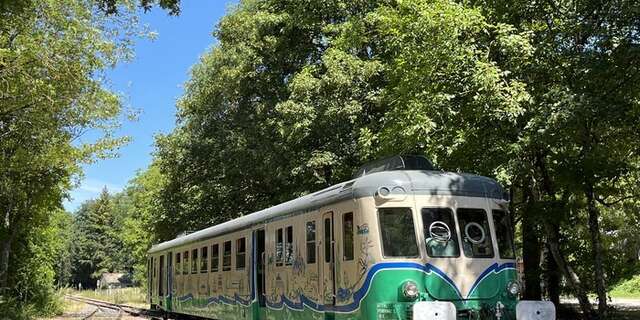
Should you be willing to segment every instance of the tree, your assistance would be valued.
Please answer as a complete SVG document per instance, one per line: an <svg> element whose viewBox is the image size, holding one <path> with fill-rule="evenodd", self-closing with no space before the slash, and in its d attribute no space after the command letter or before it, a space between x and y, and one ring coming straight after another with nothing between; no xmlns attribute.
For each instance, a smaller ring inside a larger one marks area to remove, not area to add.
<svg viewBox="0 0 640 320"><path fill-rule="evenodd" d="M637 1L509 3L494 2L402 1L336 1L319 5L302 1L246 0L222 20L215 33L220 41L194 68L179 106L179 126L171 135L159 137L156 164L166 179L158 198L161 207L157 238L164 241L177 235L169 226L182 225L189 231L248 213L348 178L359 163L391 153L425 153L445 170L472 172L490 176L511 187L516 215L521 223L529 294L540 297L538 269L542 251L546 251L547 278L560 272L570 291L578 297L584 316L606 318L605 244L611 236L602 232L603 213L611 214L611 207L637 201L638 192L630 192L629 182L638 176L639 90L638 69L638 5ZM587 293L596 292L599 297L599 315L594 315ZM581 259L586 252L595 267L590 271ZM556 302L561 288L550 288Z"/></svg>
<svg viewBox="0 0 640 320"><path fill-rule="evenodd" d="M297 2L265 1L244 1L234 12L223 19L216 32L221 44L212 49L194 68L184 96L179 103L180 126L173 134L158 139L157 165L167 178L162 202L167 212L173 212L166 226L182 225L191 230L257 210L349 178L362 161L399 150L381 147L395 144L398 140L381 143L380 138L389 137L408 121L414 129L398 136L414 140L401 141L402 151L427 151L412 142L430 135L426 114L444 109L447 94L435 92L440 88L453 92L465 86L469 93L461 99L472 102L474 96L487 98L476 101L477 108L487 103L499 109L494 116L517 113L517 100L527 98L518 82L511 83L485 56L491 46L509 50L504 56L516 56L516 35L506 28L489 25L477 11L447 2L400 3L396 6L383 1L370 3L348 2L308 6ZM409 81L400 79L402 66L413 68L441 61L443 66L438 72L451 72L448 78L433 78L433 87L420 97L403 101L413 88L398 88L388 92L390 83L408 85ZM421 99L421 108L434 104L433 109L413 109L420 117L404 111L408 102L417 105ZM166 232L160 230L159 239L169 239L177 234L168 227ZM433 53L429 60L413 61L426 49ZM442 24L448 27L436 36L426 37ZM417 18L429 26L423 27L409 20ZM483 27L492 29L490 36L482 34ZM423 38L411 38L411 32L418 32ZM466 49L477 41L478 50ZM437 20L440 9L447 13ZM460 25L459 32L446 35ZM507 39L513 42L509 49L505 44ZM432 39L428 44L418 39ZM416 46L403 48L404 43ZM464 74L471 65L471 74ZM389 134L378 134L385 129ZM482 128L475 128L478 135Z"/></svg>
<svg viewBox="0 0 640 320"><path fill-rule="evenodd" d="M503 3L479 1L475 4L481 6L491 20L511 24L523 32L529 33L536 44L536 59L529 64L522 77L526 78L533 97L531 108L535 111L523 121L523 136L529 141L528 148L535 155L535 174L547 187L546 198L564 203L561 215L566 214L573 205L579 206L573 213L586 215L589 228L594 277L599 301L599 317L606 318L606 280L604 274L604 251L601 243L602 231L600 224L602 207L608 203L631 199L628 193L620 188L620 182L637 173L638 139L638 95L640 91L638 65L640 39L636 31L640 26L633 12L639 11L639 3L632 1L588 1L579 3L554 1L537 3L517 2L507 7ZM588 306L583 302L583 308L588 314Z"/></svg>
<svg viewBox="0 0 640 320"><path fill-rule="evenodd" d="M41 228L51 227L53 222L52 212L59 210L62 202L81 170L81 164L110 156L127 139L114 136L113 131L117 126L121 108L119 97L106 89L103 70L130 56L130 40L138 29L135 19L135 13L123 7L117 16L106 16L98 11L92 1L76 0L2 2L0 7L0 210L3 219L0 228L0 296L10 298L20 305L30 304L29 295L22 295L22 288L36 286L51 287L54 281L29 283L19 272L25 270L33 260L15 258L46 248L44 240L42 248L35 246L21 247L27 240L40 243L35 237L48 235L50 230L40 232ZM89 129L99 137L91 141L83 141L80 136Z"/></svg>
<svg viewBox="0 0 640 320"><path fill-rule="evenodd" d="M129 207L117 202L123 202L123 194L111 195L105 187L97 199L88 201L83 204L76 214L75 225L77 240L74 265L76 270L75 275L75 282L82 283L85 288L94 287L97 281L103 273L130 271L131 262L129 253L124 250L123 236L125 219L129 213Z"/></svg>
<svg viewBox="0 0 640 320"><path fill-rule="evenodd" d="M138 173L135 178L131 180L123 193L123 197L129 199L126 214L121 232L121 236L125 249L122 251L126 252L129 259L126 265L133 271L133 280L137 283L147 285L147 252L156 241L157 229L157 225L161 224L168 216L163 214L163 210L158 201L161 197L160 193L165 182L156 165L152 164L149 168Z"/></svg>

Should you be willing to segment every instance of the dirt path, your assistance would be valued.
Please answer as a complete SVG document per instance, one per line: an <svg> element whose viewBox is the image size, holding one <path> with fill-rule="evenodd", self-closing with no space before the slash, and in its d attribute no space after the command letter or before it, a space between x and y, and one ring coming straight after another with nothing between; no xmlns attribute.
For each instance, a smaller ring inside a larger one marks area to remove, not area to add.
<svg viewBox="0 0 640 320"><path fill-rule="evenodd" d="M609 305L615 309L612 312L612 319L621 320L636 320L640 319L640 299L624 298L613 298L609 301ZM578 301L575 299L561 299L562 305L574 310L579 310ZM564 315L559 317L559 319L574 319L574 315ZM594 301L594 308L597 308L597 303L596 305Z"/></svg>

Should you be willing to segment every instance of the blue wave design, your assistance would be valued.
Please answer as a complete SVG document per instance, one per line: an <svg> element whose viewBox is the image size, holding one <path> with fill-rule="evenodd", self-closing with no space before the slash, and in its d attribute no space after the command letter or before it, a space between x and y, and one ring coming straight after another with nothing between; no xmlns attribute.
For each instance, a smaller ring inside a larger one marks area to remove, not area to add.
<svg viewBox="0 0 640 320"><path fill-rule="evenodd" d="M504 270L509 269L515 269L515 263L505 263L501 265L497 263L495 263L483 271L478 277L472 286L467 297L468 298L472 295L477 288L478 285L487 277L491 274L494 273L496 274Z"/></svg>
<svg viewBox="0 0 640 320"><path fill-rule="evenodd" d="M182 303L189 301L193 299L193 295L190 293L186 295L181 297L178 297L178 301Z"/></svg>
<svg viewBox="0 0 640 320"><path fill-rule="evenodd" d="M353 297L354 301L349 304L336 306L319 304L303 295L299 295L300 302L292 301L285 296L281 295L281 301L275 303L267 300L267 307L274 309L282 309L284 305L290 309L302 311L305 305L317 312L330 311L342 313L352 312L358 309L362 300L364 299L371 285L372 280L378 271L392 269L415 269L429 274L433 272L447 282L456 292L460 297L461 295L459 290L451 278L450 278L441 270L430 264L425 265L416 263L406 262L400 262L398 263L383 263L377 264L371 267L368 272L364 282L361 288L354 292Z"/></svg>

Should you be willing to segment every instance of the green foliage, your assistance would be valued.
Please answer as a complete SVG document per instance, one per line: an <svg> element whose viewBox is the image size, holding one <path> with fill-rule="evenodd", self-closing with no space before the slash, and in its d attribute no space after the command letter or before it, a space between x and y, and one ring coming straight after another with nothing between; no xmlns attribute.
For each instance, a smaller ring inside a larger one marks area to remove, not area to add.
<svg viewBox="0 0 640 320"><path fill-rule="evenodd" d="M74 183L73 177L80 176L82 164L115 155L114 151L128 139L114 135L122 109L119 97L105 88L104 70L131 56L131 39L139 34L135 13L130 10L121 10L117 16L106 16L98 11L94 1L74 0L47 0L0 2L0 211L2 215L0 227L0 298L4 307L24 311L27 317L32 309L39 313L54 311L52 303L54 280L59 285L69 278L69 255L62 248L68 248L68 237L69 217L58 214L63 200ZM81 139L82 134L91 129L96 139Z"/></svg>
<svg viewBox="0 0 640 320"><path fill-rule="evenodd" d="M61 312L61 304L53 285L56 279L61 256L66 255L68 249L60 239L63 234L68 237L69 228L65 221L69 220L69 214L61 210L56 210L50 213L51 225L32 226L31 233L14 246L12 257L20 263L12 263L9 270L10 278L10 283L14 286L10 292L6 301L0 302L0 311L5 309L14 311L17 318L23 317L28 318L35 316L52 315Z"/></svg>
<svg viewBox="0 0 640 320"><path fill-rule="evenodd" d="M171 15L178 15L180 12L180 0L139 0L139 7L146 11L150 10L153 6L157 5L163 9L167 10ZM108 0L97 0L96 5L103 11L107 14L116 14L122 11L118 9L118 8L124 5L131 7L137 1Z"/></svg>
<svg viewBox="0 0 640 320"><path fill-rule="evenodd" d="M121 272L126 271L131 264L128 252L124 250L122 236L125 227L124 222L125 216L128 212L127 204L123 204L123 197L119 195L113 196L109 194L105 188L98 199L85 202L75 215L76 240L74 244L75 249L73 257L74 273L74 284L81 283L84 288L96 287L96 281L104 273Z"/></svg>
<svg viewBox="0 0 640 320"><path fill-rule="evenodd" d="M585 291L602 290L603 277L608 284L637 270L624 249L638 231L637 220L630 214L637 210L640 142L640 88L638 22L639 3L633 1L589 3L516 1L508 6L501 2L401 1L333 1L319 5L306 1L244 0L220 22L215 34L221 42L203 56L194 69L179 104L179 125L172 134L159 137L155 163L164 180L155 196L154 233L158 240L173 238L177 233L218 223L348 179L353 170L364 161L394 153L425 153L443 169L469 171L494 177L511 188L517 220L526 215L535 232L543 231L539 244L560 248L560 270L569 281L569 290L586 298ZM539 254L541 248L526 251Z"/></svg>
<svg viewBox="0 0 640 320"><path fill-rule="evenodd" d="M440 162L451 166L470 168L482 162L470 153L475 150L497 150L493 140L476 139L482 137L503 136L508 128L487 134L487 128L497 128L490 122L503 121L510 123L522 113L522 102L529 99L523 84L502 71L500 64L515 64L531 55L527 38L502 25L492 25L485 21L479 11L446 1L390 2L382 1L337 1L317 6L310 3L273 1L244 1L220 22L216 34L220 41L192 70L192 77L179 104L180 125L172 135L159 137L156 164L167 180L159 199L163 212L158 215L156 232L160 240L173 238L177 232L196 229L255 211L349 178L363 161L398 152L427 152ZM493 152L485 157L506 157L503 153ZM482 145L471 145L465 141L487 141ZM468 121L464 127L455 127L462 121ZM456 139L458 144L445 146Z"/></svg>
<svg viewBox="0 0 640 320"><path fill-rule="evenodd" d="M147 285L147 252L156 241L155 237L156 219L162 216L158 213L161 212L157 202L160 197L161 187L164 183L164 179L156 166L152 165L145 171L139 173L129 184L121 197L128 199L130 204L127 208L122 231L121 236L124 246L124 251L128 253L129 261L126 265L132 269L134 282L143 286Z"/></svg>
<svg viewBox="0 0 640 320"><path fill-rule="evenodd" d="M133 284L146 286L146 255L154 240L154 231L158 209L156 203L163 179L156 167L152 166L148 169L140 173L130 181L126 189L120 193L109 194L105 188L98 198L84 202L75 214L72 242L69 250L73 252L72 269L72 278L61 284L76 287L78 283L82 283L83 288L91 288L96 286L96 280L105 272L121 272L126 273L133 277Z"/></svg>

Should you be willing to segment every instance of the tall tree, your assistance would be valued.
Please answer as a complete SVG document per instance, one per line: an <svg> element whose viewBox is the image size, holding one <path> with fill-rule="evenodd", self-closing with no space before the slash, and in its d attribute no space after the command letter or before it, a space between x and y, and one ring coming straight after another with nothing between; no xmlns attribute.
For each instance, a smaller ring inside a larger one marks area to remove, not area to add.
<svg viewBox="0 0 640 320"><path fill-rule="evenodd" d="M82 283L84 287L92 287L96 285L96 281L104 272L121 272L130 267L129 254L125 252L122 237L124 230L124 216L129 213L117 207L117 201L122 200L122 195L111 195L105 187L97 199L88 201L83 204L76 214L75 225L77 236L76 252L74 256L76 269L76 281Z"/></svg>
<svg viewBox="0 0 640 320"><path fill-rule="evenodd" d="M90 163L100 158L113 156L115 150L127 140L113 135L122 110L119 97L107 89L104 70L131 56L131 40L143 30L138 26L135 8L124 1L117 3L117 14L108 15L101 11L104 3L116 3L112 1L66 0L26 1L0 1L0 265L0 302L6 297L21 297L18 303L29 304L20 291L27 286L19 273L31 260L14 258L14 254L25 254L23 244L32 237L48 234L34 231L54 223L52 214L61 208L61 203L74 183L73 177L81 175L81 164ZM161 1L160 6L166 8L177 7L177 1ZM98 139L83 139L82 134L91 130ZM34 286L53 286L52 282L34 282ZM157 1L142 1L145 7ZM37 247L27 247L28 251L42 249Z"/></svg>
<svg viewBox="0 0 640 320"><path fill-rule="evenodd" d="M528 98L521 84L508 78L487 55L491 49L503 49L505 59L527 53L517 47L527 41L507 28L488 24L478 11L445 1L396 2L380 1L368 2L339 1L329 4L275 1L244 1L219 23L216 35L221 41L192 69L192 77L179 104L179 127L171 135L158 138L158 167L168 177L162 202L166 211L166 231L159 230L161 239L173 238L179 230L172 229L176 224L191 230L251 212L349 178L362 161L395 151L425 151L441 147L445 134L425 140L440 133L432 130L430 117L483 108L490 110L464 128L480 136L493 118L516 116L520 111L517 101ZM402 78L407 70L418 72L414 79ZM446 108L450 101L460 110ZM464 89L465 96L453 94ZM502 156L497 152L487 155Z"/></svg>

